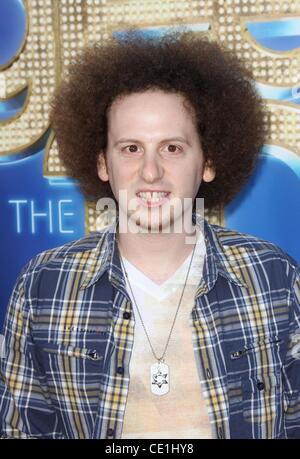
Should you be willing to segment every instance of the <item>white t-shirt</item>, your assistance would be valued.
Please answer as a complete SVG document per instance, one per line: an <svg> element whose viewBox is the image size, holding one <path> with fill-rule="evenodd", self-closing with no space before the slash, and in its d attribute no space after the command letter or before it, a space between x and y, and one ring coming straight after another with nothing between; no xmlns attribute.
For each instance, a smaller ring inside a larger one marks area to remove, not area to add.
<svg viewBox="0 0 300 459"><path fill-rule="evenodd" d="M159 439L186 438L192 439L201 438L212 438L211 429L206 405L203 399L194 355L190 314L195 302L195 293L201 279L205 252L205 244L203 236L200 231L188 279L177 318L165 357L165 362L169 367L170 381L168 393L160 396L152 394L150 384L150 366L156 362L143 328L128 284L127 290L132 300L135 320L134 343L129 369L130 375L130 383L121 438L148 439L155 438ZM126 259L122 258L136 301L156 355L161 356L167 341L181 294L192 254L190 255L170 278L162 284L158 285L146 276Z"/></svg>

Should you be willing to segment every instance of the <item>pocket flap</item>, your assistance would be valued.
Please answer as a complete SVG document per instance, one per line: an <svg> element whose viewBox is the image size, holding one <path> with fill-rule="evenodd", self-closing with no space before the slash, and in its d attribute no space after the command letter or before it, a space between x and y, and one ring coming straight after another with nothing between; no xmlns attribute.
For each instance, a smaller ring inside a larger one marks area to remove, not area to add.
<svg viewBox="0 0 300 459"><path fill-rule="evenodd" d="M231 351L230 354L231 359L234 360L238 359L242 357L253 350L258 349L266 348L271 346L280 344L283 340L278 336L273 336L269 337L263 336L258 338L251 341L249 341L234 350Z"/></svg>
<svg viewBox="0 0 300 459"><path fill-rule="evenodd" d="M42 347L43 352L51 353L59 355L63 355L80 358L87 359L95 361L103 359L103 355L101 355L97 349L81 348L76 346L70 345L66 345L59 343L45 343Z"/></svg>

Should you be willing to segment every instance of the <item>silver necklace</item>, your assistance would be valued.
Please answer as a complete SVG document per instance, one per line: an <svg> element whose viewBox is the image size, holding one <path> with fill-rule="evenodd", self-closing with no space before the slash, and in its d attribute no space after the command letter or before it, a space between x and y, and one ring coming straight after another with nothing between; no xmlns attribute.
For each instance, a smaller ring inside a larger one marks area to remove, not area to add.
<svg viewBox="0 0 300 459"><path fill-rule="evenodd" d="M158 357L153 347L144 323L140 312L130 283L129 278L124 265L121 254L119 248L120 259L123 271L127 279L130 290L137 310L139 315L140 320L148 341L153 355L157 362L151 365L150 370L150 384L151 392L155 395L163 395L169 392L170 380L170 375L169 366L165 362L165 357L166 353L171 337L177 317L187 282L193 258L197 242L196 240L193 250L191 258L187 272L184 284L171 328L169 334L162 356Z"/></svg>

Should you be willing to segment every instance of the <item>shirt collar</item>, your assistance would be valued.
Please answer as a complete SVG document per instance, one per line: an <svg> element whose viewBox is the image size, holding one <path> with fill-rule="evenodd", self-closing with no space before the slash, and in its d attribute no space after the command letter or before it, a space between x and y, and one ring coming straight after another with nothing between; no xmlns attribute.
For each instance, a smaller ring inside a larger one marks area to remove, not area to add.
<svg viewBox="0 0 300 459"><path fill-rule="evenodd" d="M193 222L200 226L204 232L206 247L206 254L204 262L202 279L197 291L197 294L205 293L213 287L219 274L237 285L247 287L247 285L239 275L236 262L232 256L232 250L227 246L222 243L221 237L219 237L213 226L207 222L208 221L198 214L193 214ZM81 290L89 287L98 281L106 271L110 282L117 286L125 288L125 281L120 263L118 247L116 239L116 230L118 226L118 216L114 222L100 233L100 238L87 263L88 269L87 273L80 287Z"/></svg>
<svg viewBox="0 0 300 459"><path fill-rule="evenodd" d="M224 228L224 230L220 232L215 230L214 225L209 224L206 219L196 214L196 221L203 224L206 247L206 255L204 263L202 280L197 293L205 293L213 287L217 279L218 275L220 275L232 282L242 287L249 288L245 282L241 277L237 264L237 257L232 247L223 243L222 238L222 234L230 232L230 230Z"/></svg>
<svg viewBox="0 0 300 459"><path fill-rule="evenodd" d="M121 282L125 286L122 274L122 270L120 265L117 241L116 240L116 229L118 225L118 217L111 225L103 230L100 234L100 238L95 248L92 252L90 259L87 264L88 268L88 271L80 287L81 290L89 287L98 281L105 272L108 272L109 280L114 283L114 281Z"/></svg>

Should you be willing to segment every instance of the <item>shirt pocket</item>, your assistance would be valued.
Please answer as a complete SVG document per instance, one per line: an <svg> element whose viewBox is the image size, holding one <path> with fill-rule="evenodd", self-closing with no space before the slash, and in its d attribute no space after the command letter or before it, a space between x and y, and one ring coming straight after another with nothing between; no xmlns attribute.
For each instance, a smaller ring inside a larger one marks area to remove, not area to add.
<svg viewBox="0 0 300 459"><path fill-rule="evenodd" d="M231 405L234 412L241 413L247 434L246 438L278 438L283 429L282 423L284 411L284 404L282 370L282 352L284 349L284 341L281 337L275 336L261 336L256 339L236 347L230 354L232 373L233 378L231 383L232 387L231 391L232 395Z"/></svg>
<svg viewBox="0 0 300 459"><path fill-rule="evenodd" d="M84 412L85 410L94 411L99 403L99 398L101 394L102 381L104 374L104 369L103 365L106 346L106 340L96 343L92 343L91 347L80 347L80 346L50 342L39 344L37 352L40 366L42 369L51 399L55 406L59 406L60 410L66 410L66 414L69 410Z"/></svg>
<svg viewBox="0 0 300 459"><path fill-rule="evenodd" d="M79 384L80 380L92 383L94 379L98 383L103 370L104 355L106 346L106 342L99 342L96 344L93 343L91 347L82 347L74 345L56 343L50 342L52 343L43 343L39 350L42 363L48 379L54 383L56 379L62 382L70 382L75 386Z"/></svg>

